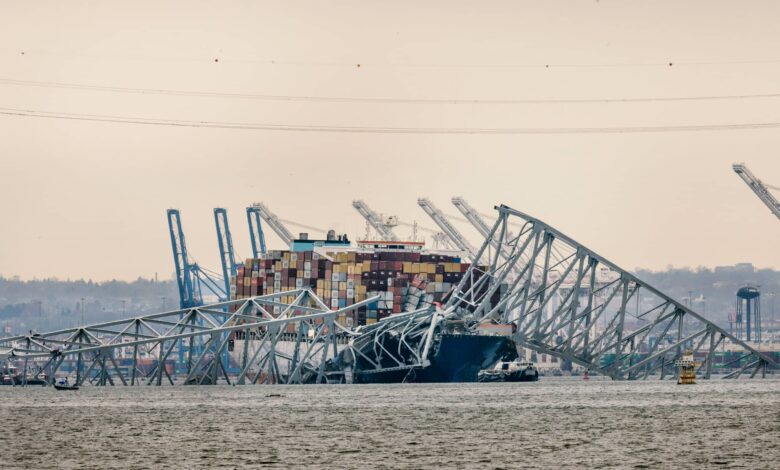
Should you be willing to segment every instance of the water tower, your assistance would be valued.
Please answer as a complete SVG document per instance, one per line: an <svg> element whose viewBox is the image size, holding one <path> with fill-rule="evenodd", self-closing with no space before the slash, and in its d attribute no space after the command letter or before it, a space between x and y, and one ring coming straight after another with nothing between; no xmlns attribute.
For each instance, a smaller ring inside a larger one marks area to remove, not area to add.
<svg viewBox="0 0 780 470"><path fill-rule="evenodd" d="M743 330L743 322L745 325L745 339L748 341L755 340L757 343L761 341L760 293L758 286L746 285L737 291L736 300L736 323L737 329L736 336L741 339ZM752 333L753 328L755 330L753 335Z"/></svg>

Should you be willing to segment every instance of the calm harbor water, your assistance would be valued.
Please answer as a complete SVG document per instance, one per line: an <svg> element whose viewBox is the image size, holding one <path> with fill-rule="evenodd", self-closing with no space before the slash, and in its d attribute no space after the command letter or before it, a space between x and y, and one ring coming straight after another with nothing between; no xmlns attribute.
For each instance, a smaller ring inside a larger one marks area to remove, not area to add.
<svg viewBox="0 0 780 470"><path fill-rule="evenodd" d="M0 386L0 467L12 469L47 468L227 468L253 467L364 468L423 468L427 467L502 468L544 467L551 468L613 467L618 468L780 468L780 380L701 381L696 386L678 386L671 381L621 382L567 378L544 378L538 383L494 384L429 384L334 386L297 386L84 388L76 392L59 392L45 387L14 388Z"/></svg>

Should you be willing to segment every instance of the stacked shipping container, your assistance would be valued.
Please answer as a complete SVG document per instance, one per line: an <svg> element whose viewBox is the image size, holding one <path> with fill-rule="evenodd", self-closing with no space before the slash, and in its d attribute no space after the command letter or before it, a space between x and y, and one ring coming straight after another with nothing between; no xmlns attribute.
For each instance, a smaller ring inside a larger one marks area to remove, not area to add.
<svg viewBox="0 0 780 470"><path fill-rule="evenodd" d="M235 299L278 293L298 288L311 288L335 310L378 295L380 300L341 317L337 321L346 326L371 324L392 314L423 308L440 301L459 282L469 266L456 256L415 252L391 251L362 252L358 251L319 253L315 251L272 251L258 259L247 259L245 265L239 268L236 277L232 279L231 297ZM284 298L283 302L292 302L294 298ZM280 313L280 307L275 307L275 314Z"/></svg>

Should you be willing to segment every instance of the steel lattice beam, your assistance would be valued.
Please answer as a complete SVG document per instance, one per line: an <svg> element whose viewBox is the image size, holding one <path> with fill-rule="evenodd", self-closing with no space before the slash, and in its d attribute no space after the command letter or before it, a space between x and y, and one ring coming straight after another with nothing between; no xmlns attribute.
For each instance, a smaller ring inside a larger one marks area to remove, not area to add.
<svg viewBox="0 0 780 470"><path fill-rule="evenodd" d="M713 373L717 346L742 355L735 366L753 368L753 375L774 361L770 358L694 311L547 224L526 214L503 205L498 207L498 218L475 257L487 259L488 247L493 249L486 267L472 266L446 304L450 313L476 322L488 320L514 323L517 328L514 339L519 344L542 353L550 354L618 379L644 378L655 373L675 375L671 365L684 349L693 350L702 360L702 372L707 378ZM509 232L509 223L518 223L523 227L518 235Z"/></svg>
<svg viewBox="0 0 780 470"><path fill-rule="evenodd" d="M324 382L326 372L325 365L339 354L354 334L338 325L335 320L338 315L376 301L379 297L373 297L339 310L332 310L309 289L297 289L280 293L189 308L43 333L31 334L0 339L0 357L9 360L37 361L42 365L34 376L46 374L51 381L65 360L74 361L78 385L87 381L99 385L123 383L133 385L143 382L150 384L175 383L164 365L170 354L177 348L186 348L186 383L215 383L223 378L227 382L299 383ZM239 372L229 371L223 360L227 345L237 334L253 340L245 342ZM155 359L156 364L152 371L140 372L139 353ZM132 358L129 370L121 370L116 361L120 353ZM288 324L296 324L296 334L285 331ZM279 347L283 339L287 347L284 351ZM284 297L295 299L291 302L282 302Z"/></svg>

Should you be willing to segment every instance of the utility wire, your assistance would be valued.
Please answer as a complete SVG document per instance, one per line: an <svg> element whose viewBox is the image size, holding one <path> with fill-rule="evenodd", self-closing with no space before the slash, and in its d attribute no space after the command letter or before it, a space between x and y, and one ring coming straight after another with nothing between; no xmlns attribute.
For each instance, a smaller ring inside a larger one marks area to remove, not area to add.
<svg viewBox="0 0 780 470"><path fill-rule="evenodd" d="M780 98L780 93L738 94L687 96L654 97L601 98L567 99L431 99L364 97L347 97L292 95L283 95L176 90L170 89L123 87L60 82L23 80L0 78L0 84L9 85L79 90L135 94L159 95L259 100L272 101L345 103L402 104L453 105L506 105L529 104L593 104L665 102L672 102L759 99Z"/></svg>
<svg viewBox="0 0 780 470"><path fill-rule="evenodd" d="M595 127L526 128L434 128L388 127L284 124L205 121L196 121L104 115L51 112L0 107L0 115L20 116L67 120L117 123L199 128L210 128L279 131L384 134L537 134L605 134L628 133L651 133L767 129L780 128L780 122L680 125L643 126Z"/></svg>
<svg viewBox="0 0 780 470"><path fill-rule="evenodd" d="M592 68L666 68L700 66L780 65L780 58L766 58L735 60L675 60L671 58L667 60L655 60L640 62L562 62L546 61L519 63L462 63L406 62L378 62L362 61L358 58L352 61L328 61L294 60L267 58L246 58L215 55L181 56L157 56L121 55L116 51L109 56L96 54L70 53L63 51L29 50L21 51L5 49L2 53L21 54L30 59L39 56L55 56L60 59L68 57L78 60L104 60L108 59L173 62L200 62L216 64L233 63L259 64L270 66L329 67L345 67L359 70L365 68L404 68L457 69L550 69L571 68L575 69Z"/></svg>

